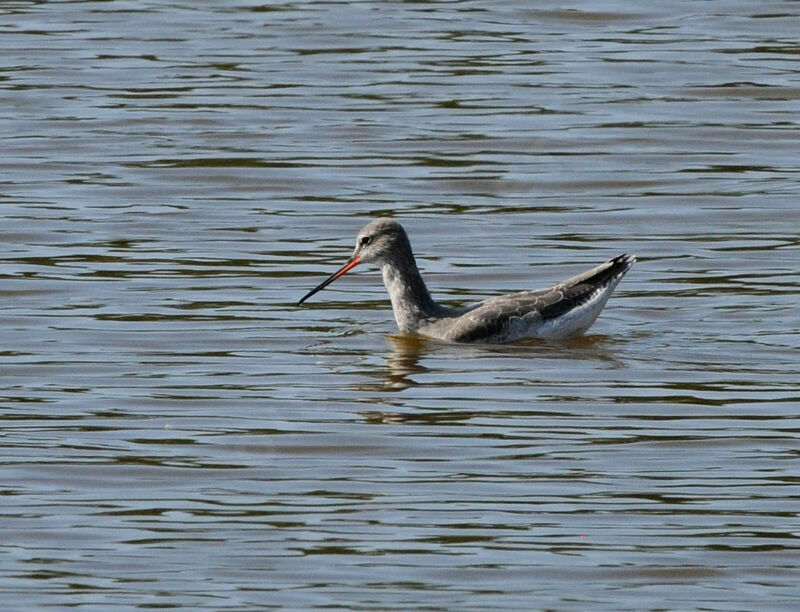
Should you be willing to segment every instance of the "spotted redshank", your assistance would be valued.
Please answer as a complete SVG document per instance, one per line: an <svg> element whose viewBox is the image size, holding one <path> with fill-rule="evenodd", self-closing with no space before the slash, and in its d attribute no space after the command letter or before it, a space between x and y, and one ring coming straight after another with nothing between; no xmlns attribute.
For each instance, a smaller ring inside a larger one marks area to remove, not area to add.
<svg viewBox="0 0 800 612"><path fill-rule="evenodd" d="M358 265L364 263L374 263L381 268L384 283L389 293L397 325L401 332L418 334L446 341L496 343L532 338L560 339L582 334L592 325L620 281L636 260L634 256L620 255L583 273L543 289L500 295L464 308L454 309L436 303L431 297L419 271L405 230L396 220L380 218L369 223L359 232L354 253L347 263L299 300L298 305Z"/></svg>

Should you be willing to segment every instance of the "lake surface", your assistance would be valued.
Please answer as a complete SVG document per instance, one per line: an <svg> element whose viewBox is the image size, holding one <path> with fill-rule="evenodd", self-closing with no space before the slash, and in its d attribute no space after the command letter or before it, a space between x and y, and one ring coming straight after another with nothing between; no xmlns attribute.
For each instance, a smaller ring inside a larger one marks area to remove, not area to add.
<svg viewBox="0 0 800 612"><path fill-rule="evenodd" d="M4 610L178 608L198 610L299 609L625 609L794 610L800 597L800 82L800 7L794 2L675 2L656 7L637 2L262 2L3 2L0 6L0 552L0 599ZM295 301L347 259L361 225L384 214L405 224L433 295L450 304L556 282L625 251L640 257L588 335L568 342L497 346L452 345L398 336L378 272L360 268L297 309Z"/></svg>

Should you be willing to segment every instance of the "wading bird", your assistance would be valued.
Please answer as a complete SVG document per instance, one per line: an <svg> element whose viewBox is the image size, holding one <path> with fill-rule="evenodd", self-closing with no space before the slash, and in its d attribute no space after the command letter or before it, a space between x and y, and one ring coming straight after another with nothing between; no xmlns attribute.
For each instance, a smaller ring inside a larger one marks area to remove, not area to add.
<svg viewBox="0 0 800 612"><path fill-rule="evenodd" d="M299 300L298 305L358 265L364 263L373 263L381 268L384 283L389 293L397 325L401 332L419 334L444 341L496 343L533 338L561 339L582 334L592 325L620 281L636 260L634 256L620 255L583 273L546 288L500 295L463 308L450 308L436 303L431 297L417 267L408 237L403 227L394 219L380 218L369 223L359 232L354 253L347 263Z"/></svg>

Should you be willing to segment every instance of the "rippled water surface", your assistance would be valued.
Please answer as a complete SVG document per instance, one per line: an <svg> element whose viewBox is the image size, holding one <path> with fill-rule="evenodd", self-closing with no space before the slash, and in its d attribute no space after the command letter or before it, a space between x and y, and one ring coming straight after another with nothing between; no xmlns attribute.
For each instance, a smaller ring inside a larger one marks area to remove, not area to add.
<svg viewBox="0 0 800 612"><path fill-rule="evenodd" d="M3 2L0 6L0 494L0 597L4 609L109 609L167 607L215 610L333 607L352 609L796 609L800 579L799 376L800 200L800 7L794 2L611 2L596 2ZM622 252L637 252L637 262L588 336L568 342L499 346L451 345L398 336L378 272L361 268L297 309L295 301L347 258L359 227L378 214L394 216L406 225L430 288L450 304L555 282Z"/></svg>

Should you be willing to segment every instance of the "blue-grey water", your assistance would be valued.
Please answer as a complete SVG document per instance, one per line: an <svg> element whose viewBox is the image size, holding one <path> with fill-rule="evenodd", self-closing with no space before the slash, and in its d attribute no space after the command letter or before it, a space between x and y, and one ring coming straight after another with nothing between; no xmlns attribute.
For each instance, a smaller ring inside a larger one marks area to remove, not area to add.
<svg viewBox="0 0 800 612"><path fill-rule="evenodd" d="M18 1L0 3L0 601L4 610L177 608L197 610L312 609L609 609L795 610L800 594L800 7L791 1L631 2L185 2ZM627 251L640 257L588 335L575 341L504 346L457 346L398 336L378 272L359 268L298 309L295 301L348 258L359 227L379 214L395 216L406 226L432 293L449 304L548 284Z"/></svg>

